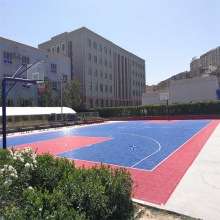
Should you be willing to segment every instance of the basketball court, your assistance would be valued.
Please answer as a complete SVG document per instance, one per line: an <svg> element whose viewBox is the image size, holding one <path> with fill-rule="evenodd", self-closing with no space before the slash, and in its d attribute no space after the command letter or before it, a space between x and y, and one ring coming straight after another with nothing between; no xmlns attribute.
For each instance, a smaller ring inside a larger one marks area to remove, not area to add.
<svg viewBox="0 0 220 220"><path fill-rule="evenodd" d="M48 152L57 157L65 157L76 162L76 166L83 166L90 167L96 163L110 164L113 167L126 167L131 173L134 181L138 188L134 188L135 199L157 205L165 205L175 189L219 123L217 120L190 120L186 121L140 121L118 122L78 127L65 128L58 130L52 130L44 132L36 132L32 134L13 136L7 138L7 147L11 147L23 149L28 146L35 150L37 149L38 154Z"/></svg>

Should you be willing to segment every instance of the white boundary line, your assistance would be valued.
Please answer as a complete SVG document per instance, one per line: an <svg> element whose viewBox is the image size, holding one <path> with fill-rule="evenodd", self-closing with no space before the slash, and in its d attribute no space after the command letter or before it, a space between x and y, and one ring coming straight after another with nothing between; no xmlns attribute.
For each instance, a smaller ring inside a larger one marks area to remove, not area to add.
<svg viewBox="0 0 220 220"><path fill-rule="evenodd" d="M154 139L148 137L140 136L154 141L159 145L159 149L153 153L144 158L132 166L130 167L133 168L134 167L143 161L147 159L161 150L162 147L161 146L159 142Z"/></svg>

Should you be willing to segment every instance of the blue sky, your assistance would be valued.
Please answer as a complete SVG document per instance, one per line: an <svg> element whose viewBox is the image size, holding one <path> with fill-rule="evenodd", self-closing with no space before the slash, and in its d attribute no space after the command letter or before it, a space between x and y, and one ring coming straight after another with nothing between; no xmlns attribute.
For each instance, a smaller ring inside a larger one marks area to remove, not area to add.
<svg viewBox="0 0 220 220"><path fill-rule="evenodd" d="M133 53L146 60L146 84L151 85L159 82L181 72L188 70L192 57L197 56L197 57L210 50L220 46L220 0L58 0L0 0L0 36L35 47L39 44L48 40L52 37L66 31L69 32L84 26L104 37L123 48Z"/></svg>

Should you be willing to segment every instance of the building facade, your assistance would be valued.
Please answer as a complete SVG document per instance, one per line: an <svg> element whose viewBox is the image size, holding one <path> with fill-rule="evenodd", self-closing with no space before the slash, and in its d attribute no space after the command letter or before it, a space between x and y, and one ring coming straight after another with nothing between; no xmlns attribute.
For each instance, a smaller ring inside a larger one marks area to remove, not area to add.
<svg viewBox="0 0 220 220"><path fill-rule="evenodd" d="M144 60L116 45L110 41L84 27L71 32L66 32L54 37L50 40L39 45L39 48L55 54L69 57L71 64L71 78L75 77L80 82L82 90L81 97L82 95L82 108L88 109L94 107L106 107L129 106L140 105L142 95L145 91L145 60Z"/></svg>
<svg viewBox="0 0 220 220"><path fill-rule="evenodd" d="M205 101L218 100L220 99L219 92L220 92L216 76L207 76L205 77L197 77L188 79L176 80L171 80L170 83L169 88L170 89L165 92L169 92L169 102L170 104L175 103L184 103L188 102ZM157 91L159 92L155 92L142 94L142 105L150 105L165 104L162 99L161 101L160 98L160 93L162 92Z"/></svg>
<svg viewBox="0 0 220 220"><path fill-rule="evenodd" d="M25 70L28 64L32 64L39 60L43 61L44 65L44 73L48 78L52 85L52 90L56 91L58 87L58 76L64 76L67 80L70 79L70 59L66 57L62 57L55 54L50 53L47 51L42 50L0 37L0 61L1 59L0 68L0 78L2 79L5 77L12 77L17 70L22 66L18 73L18 74ZM26 84L21 83L17 83L8 93L7 106L17 106L18 102L17 98L19 94L23 97L25 106L30 106L30 96L33 96L34 105L38 107L38 99L39 97L38 88L36 85L30 86ZM18 77L23 78L27 78L27 70ZM6 90L10 89L13 83L9 82L6 85Z"/></svg>
<svg viewBox="0 0 220 220"><path fill-rule="evenodd" d="M209 65L215 66L220 68L220 47L218 47L216 48L211 50L200 56L200 58L193 57L191 62L190 65L190 71L196 69L200 67L206 67L211 66Z"/></svg>

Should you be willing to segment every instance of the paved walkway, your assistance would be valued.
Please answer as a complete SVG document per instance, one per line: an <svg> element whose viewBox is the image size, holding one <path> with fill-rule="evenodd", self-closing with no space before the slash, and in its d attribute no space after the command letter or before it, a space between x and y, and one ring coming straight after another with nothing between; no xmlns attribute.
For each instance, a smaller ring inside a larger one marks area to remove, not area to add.
<svg viewBox="0 0 220 220"><path fill-rule="evenodd" d="M160 206L149 203L144 204L172 211L189 216L206 220L220 220L220 124L219 124L191 166L186 173L168 201L165 206Z"/></svg>

